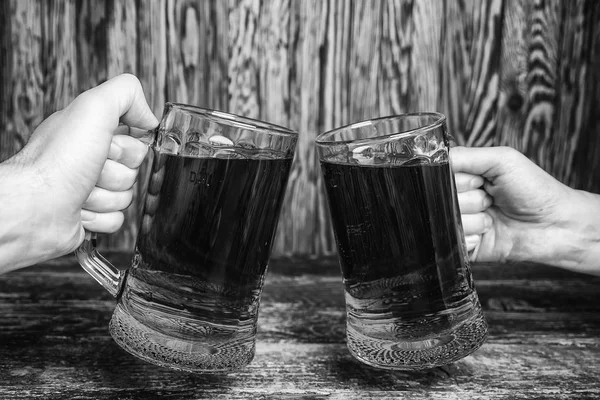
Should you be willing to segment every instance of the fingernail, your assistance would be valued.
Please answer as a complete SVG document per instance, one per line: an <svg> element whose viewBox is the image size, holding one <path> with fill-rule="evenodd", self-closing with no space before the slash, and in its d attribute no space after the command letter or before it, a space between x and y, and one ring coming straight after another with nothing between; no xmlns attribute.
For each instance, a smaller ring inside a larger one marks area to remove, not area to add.
<svg viewBox="0 0 600 400"><path fill-rule="evenodd" d="M472 179L471 180L469 184L470 188L475 189L481 187L483 184L483 179L480 177L476 177Z"/></svg>
<svg viewBox="0 0 600 400"><path fill-rule="evenodd" d="M484 222L484 226L486 230L489 230L493 225L493 218L486 214L486 216Z"/></svg>
<svg viewBox="0 0 600 400"><path fill-rule="evenodd" d="M486 196L483 200L483 208L485 209L489 208L492 204L493 203L493 199L489 196Z"/></svg>
<svg viewBox="0 0 600 400"><path fill-rule="evenodd" d="M119 160L121 156L123 151L121 147L119 146L113 141L114 142L111 142L109 151L108 156L109 159L118 161Z"/></svg>
<svg viewBox="0 0 600 400"><path fill-rule="evenodd" d="M82 222L90 222L96 219L97 213L89 211L89 210L82 209L81 212L81 218Z"/></svg>

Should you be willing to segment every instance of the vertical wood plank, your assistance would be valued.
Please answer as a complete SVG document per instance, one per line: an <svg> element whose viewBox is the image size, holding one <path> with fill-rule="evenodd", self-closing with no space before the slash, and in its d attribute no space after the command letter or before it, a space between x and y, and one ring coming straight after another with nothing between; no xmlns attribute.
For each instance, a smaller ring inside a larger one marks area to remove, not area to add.
<svg viewBox="0 0 600 400"><path fill-rule="evenodd" d="M413 0L393 0L384 2L382 13L382 31L381 35L380 66L381 70L378 76L379 112L380 116L405 113L409 106L409 70L411 63L412 41L414 29L414 23L412 16Z"/></svg>
<svg viewBox="0 0 600 400"><path fill-rule="evenodd" d="M168 86L168 97L170 101L182 102L199 106L207 107L207 92L205 86L208 64L206 57L206 18L201 17L207 13L208 2L189 0L178 1L170 0L167 3L168 46L168 59L170 60Z"/></svg>
<svg viewBox="0 0 600 400"><path fill-rule="evenodd" d="M2 57L0 77L2 83L0 103L0 125L3 129L0 133L0 163L13 155L22 148L27 141L30 134L42 120L44 103L43 90L44 78L42 60L42 23L41 4L39 0L32 0L28 2L11 0L2 2L0 10L2 28L1 49Z"/></svg>
<svg viewBox="0 0 600 400"><path fill-rule="evenodd" d="M551 173L560 180L564 182L573 181L572 174L573 161L578 147L588 147L595 138L589 136L588 116L593 112L599 112L590 108L593 97L593 81L589 79L594 76L592 72L591 53L593 49L593 28L599 21L594 19L597 2L583 0L575 2L570 1L562 2L561 16L562 24L559 52L560 56L558 68L557 103L554 125L554 131L550 145L548 158L552 159L552 166ZM580 174L593 173L586 171L587 165L579 164L581 169ZM599 172L594 173L600 177ZM582 138L588 139L582 142Z"/></svg>
<svg viewBox="0 0 600 400"><path fill-rule="evenodd" d="M289 71L287 77L289 81L287 105L282 111L287 113L290 127L299 132L296 154L281 214L273 252L274 256L312 255L331 252L331 245L327 237L327 220L319 212L324 210L319 207L319 193L318 183L320 172L313 141L320 128L320 99L319 95L321 87L321 46L323 46L327 8L326 1L289 2L287 37ZM281 74L279 86L285 86L284 78ZM277 46L271 46L271 51L277 51Z"/></svg>
<svg viewBox="0 0 600 400"><path fill-rule="evenodd" d="M326 118L332 123L332 117L325 109L323 98L327 73L324 68L329 54L327 39L331 1L311 0L291 3L289 30L291 63L290 78L290 126L299 132L296 156L292 169L275 244L274 256L292 256L296 255L311 256L333 254L335 247L328 212L325 201L320 169L314 145L314 137L323 130ZM332 98L327 107L332 108Z"/></svg>
<svg viewBox="0 0 600 400"><path fill-rule="evenodd" d="M11 43L12 37L12 21L14 17L11 7L11 2L5 1L0 3L0 51L3 56L0 66L0 81L5 83L0 88L0 124L3 128L0 132L0 162L9 158L21 148L19 142L14 139L14 128L11 119L11 101L13 86L6 83L11 81L13 73L12 62L12 50L14 45Z"/></svg>
<svg viewBox="0 0 600 400"><path fill-rule="evenodd" d="M55 111L63 108L74 98L78 91L76 52L76 33L75 2L71 0L50 0L42 1L43 29L43 37L44 85L45 89L44 96L44 116L46 117Z"/></svg>
<svg viewBox="0 0 600 400"><path fill-rule="evenodd" d="M512 147L521 150L522 139L525 119L527 115L528 104L527 85L526 79L529 51L527 39L529 34L532 6L531 1L521 0L505 0L502 36L502 43L500 63L500 82L498 106L498 117L495 144Z"/></svg>
<svg viewBox="0 0 600 400"><path fill-rule="evenodd" d="M520 149L542 167L548 171L552 170L553 160L548 156L556 109L557 77L557 70L560 29L560 0L554 0L538 1L533 2L530 18L528 22L529 29L526 41L528 46L527 87L527 113L524 124L523 133Z"/></svg>
<svg viewBox="0 0 600 400"><path fill-rule="evenodd" d="M587 52L589 59L586 60L587 75L584 88L589 105L583 116L582 125L579 141L572 165L573 169L570 179L570 184L574 187L600 193L600 114L597 110L600 110L600 2L592 1L587 1L583 11L586 20L590 19L584 25L590 40Z"/></svg>
<svg viewBox="0 0 600 400"><path fill-rule="evenodd" d="M297 24L291 27L291 5L290 0L265 0L261 6L262 11L260 15L258 35L259 39L258 58L260 105L260 118L269 122L288 127L290 123L290 81L292 72L293 61L291 57L290 41L295 33L290 28L297 28ZM289 182L279 220L278 229L273 246L273 253L275 257L283 255L290 255L293 247L293 240L285 240L293 238L295 234L296 210L291 208L293 182ZM297 168L297 159L296 164L292 169ZM298 179L294 177L290 181Z"/></svg>
<svg viewBox="0 0 600 400"><path fill-rule="evenodd" d="M206 2L208 11L203 15L206 20L204 23L208 29L206 39L207 45L205 58L207 59L209 72L207 78L206 88L207 94L207 102L209 107L224 111L228 111L229 107L229 94L228 90L229 80L229 6L228 1L212 1Z"/></svg>
<svg viewBox="0 0 600 400"><path fill-rule="evenodd" d="M107 72L109 78L113 77L122 73L131 73L136 74L137 60L137 32L136 15L137 15L135 2L128 0L107 0L107 12L108 26L107 30L108 40L108 57Z"/></svg>
<svg viewBox="0 0 600 400"><path fill-rule="evenodd" d="M137 13L138 49L139 49L137 71L147 100L155 115L160 118L165 103L166 83L167 57L167 43L166 0L139 0Z"/></svg>
<svg viewBox="0 0 600 400"><path fill-rule="evenodd" d="M409 85L409 96L410 100L408 112L429 111L435 111L439 109L439 102L442 94L440 70L442 61L441 57L442 35L444 16L444 3L436 0L415 0L412 7L413 32L412 45L410 56Z"/></svg>
<svg viewBox="0 0 600 400"><path fill-rule="evenodd" d="M325 131L350 123L348 94L349 80L348 73L349 49L353 4L342 0L329 0L327 10L325 56L322 61L324 72L322 87L323 95L323 102L321 106L323 110L323 121L322 130Z"/></svg>
<svg viewBox="0 0 600 400"><path fill-rule="evenodd" d="M137 13L135 2L128 0L107 0L107 55L107 77L110 78L123 73L137 74L137 57L138 53L137 40ZM134 193L132 205L124 211L125 221L122 228L116 233L102 237L99 245L114 250L132 252L136 239L141 189L138 183L134 188ZM140 173L143 177L146 172L142 169Z"/></svg>
<svg viewBox="0 0 600 400"><path fill-rule="evenodd" d="M167 100L187 103L198 106L226 110L228 106L227 80L228 50L228 13L227 2L223 1L218 2L198 0L168 0L167 5L167 52L169 62L167 76Z"/></svg>
<svg viewBox="0 0 600 400"><path fill-rule="evenodd" d="M463 2L446 2L444 44L442 48L442 97L441 108L447 116L450 133L456 137L458 144L463 144L479 146L492 144L494 139L497 114L497 105L499 94L499 66L502 26L502 18L503 0L471 0Z"/></svg>
<svg viewBox="0 0 600 400"><path fill-rule="evenodd" d="M229 110L234 113L249 117L260 118L259 69L256 53L258 49L257 38L259 31L260 0L233 0L229 15L230 37L230 61L228 70L230 79L229 88Z"/></svg>
<svg viewBox="0 0 600 400"><path fill-rule="evenodd" d="M106 13L107 5L106 1L88 0L81 0L76 3L77 33L77 42L78 92L82 92L91 88L103 82L107 79L108 48L107 17Z"/></svg>
<svg viewBox="0 0 600 400"><path fill-rule="evenodd" d="M266 121L288 127L289 121L290 93L290 61L289 48L290 0L262 0L260 17L258 22L259 26L257 34L259 40L257 44L257 63L259 79L257 88L260 95L260 118Z"/></svg>
<svg viewBox="0 0 600 400"><path fill-rule="evenodd" d="M379 0L364 2L357 2L352 17L352 23L349 60L349 103L350 122L356 122L367 119L371 119L379 116L379 108L380 96L378 92L378 78L381 60L381 48L383 3Z"/></svg>

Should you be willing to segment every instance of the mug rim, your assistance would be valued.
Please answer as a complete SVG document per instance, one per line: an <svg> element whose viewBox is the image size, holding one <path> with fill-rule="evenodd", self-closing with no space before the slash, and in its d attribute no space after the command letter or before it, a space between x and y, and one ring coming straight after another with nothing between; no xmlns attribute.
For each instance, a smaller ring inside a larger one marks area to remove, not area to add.
<svg viewBox="0 0 600 400"><path fill-rule="evenodd" d="M289 128L268 122L223 111L196 106L183 103L171 102L165 102L165 109L176 109L195 114L206 116L220 123L231 124L233 123L239 127L254 131L258 131L270 134L285 136L298 136L298 132Z"/></svg>
<svg viewBox="0 0 600 400"><path fill-rule="evenodd" d="M374 141L399 139L419 133L425 132L441 127L446 121L446 116L438 112L415 112L413 113L408 113L391 115L359 121L335 128L320 134L316 137L315 141L317 145L324 146L367 143ZM327 137L344 130L354 130L366 126L373 125L373 123L388 120L410 117L418 117L421 116L431 116L437 118L432 122L416 128L407 130L400 132L388 134L384 134L368 138L345 140L326 140Z"/></svg>

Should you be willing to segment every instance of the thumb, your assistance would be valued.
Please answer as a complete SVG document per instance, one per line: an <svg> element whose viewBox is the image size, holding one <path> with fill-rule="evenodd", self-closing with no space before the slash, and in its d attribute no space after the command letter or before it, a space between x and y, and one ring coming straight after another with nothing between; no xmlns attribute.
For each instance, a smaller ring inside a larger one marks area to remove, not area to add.
<svg viewBox="0 0 600 400"><path fill-rule="evenodd" d="M151 129L157 126L158 121L150 109L146 101L140 81L132 74L122 74L107 81L100 85L85 92L79 96L64 110L74 115L86 115L86 125L95 127L100 131L114 131L120 122L132 127L143 129Z"/></svg>
<svg viewBox="0 0 600 400"><path fill-rule="evenodd" d="M92 168L91 173L98 174L107 157L113 134L121 121L131 127L147 130L157 127L158 121L146 102L140 82L136 77L130 74L123 74L109 80L104 83L81 94L61 112L55 123L43 130L52 130L52 136L46 139L50 148L57 147L63 153L68 154L73 165L79 162Z"/></svg>
<svg viewBox="0 0 600 400"><path fill-rule="evenodd" d="M450 158L452 169L454 173L462 172L474 175L479 175L491 181L495 178L503 173L507 159L516 153L516 150L508 147L475 147L471 148L458 146L450 149Z"/></svg>

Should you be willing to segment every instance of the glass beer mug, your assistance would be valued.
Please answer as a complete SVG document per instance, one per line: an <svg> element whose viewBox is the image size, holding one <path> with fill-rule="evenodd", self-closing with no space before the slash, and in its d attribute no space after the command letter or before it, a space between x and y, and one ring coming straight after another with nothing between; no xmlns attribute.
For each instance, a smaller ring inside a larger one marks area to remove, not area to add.
<svg viewBox="0 0 600 400"><path fill-rule="evenodd" d="M481 346L487 335L487 327L473 283L466 250L453 175L449 163L449 139L444 115L436 113L418 113L368 120L330 131L319 136L316 142L331 214L345 289L347 343L352 356L367 364L386 369L422 369L448 364L468 355Z"/></svg>
<svg viewBox="0 0 600 400"><path fill-rule="evenodd" d="M227 371L243 367L254 358L256 327L261 291L297 140L297 133L282 127L225 113L179 104L167 103L160 125L152 133L154 158L132 264L127 270L119 270L97 252L94 236L88 233L84 242L75 254L84 269L118 299L110 324L110 334L123 349L142 359L158 365L193 372Z"/></svg>

